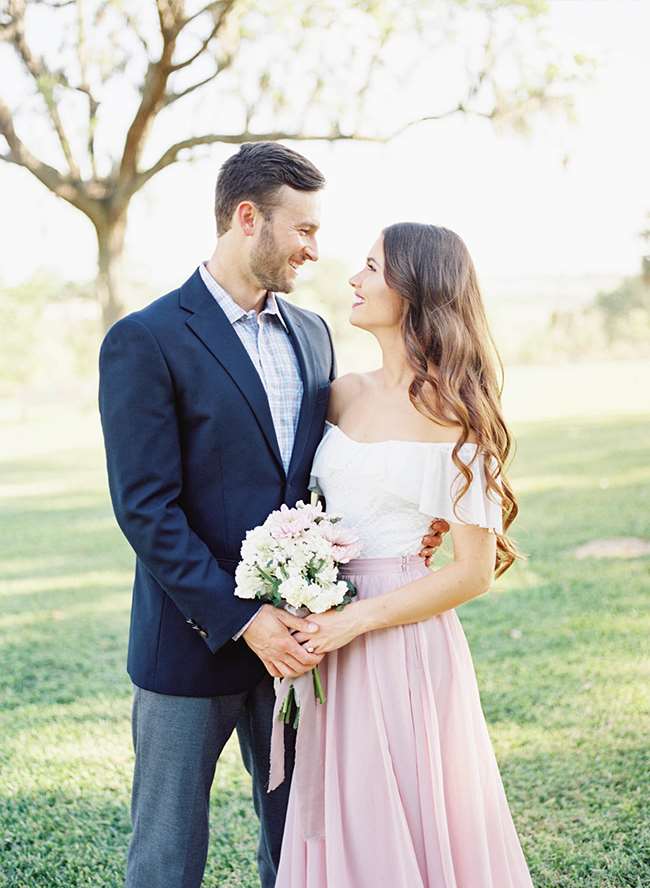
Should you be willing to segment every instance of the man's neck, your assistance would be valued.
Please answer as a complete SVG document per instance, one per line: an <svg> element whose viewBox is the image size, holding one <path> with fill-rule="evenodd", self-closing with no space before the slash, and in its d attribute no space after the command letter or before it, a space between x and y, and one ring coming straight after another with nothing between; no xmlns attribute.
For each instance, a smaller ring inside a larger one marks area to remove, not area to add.
<svg viewBox="0 0 650 888"><path fill-rule="evenodd" d="M266 290L260 289L258 284L241 270L234 258L224 255L225 251L221 250L217 247L206 265L207 270L217 282L242 309L247 312L253 309L259 313L265 306L267 294Z"/></svg>

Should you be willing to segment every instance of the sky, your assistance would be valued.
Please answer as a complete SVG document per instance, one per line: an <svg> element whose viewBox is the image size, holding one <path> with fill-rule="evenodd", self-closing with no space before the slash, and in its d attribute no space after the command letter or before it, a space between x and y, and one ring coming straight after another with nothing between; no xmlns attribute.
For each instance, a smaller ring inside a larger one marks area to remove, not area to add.
<svg viewBox="0 0 650 888"><path fill-rule="evenodd" d="M650 30L650 1L631 0L555 0L551 4L551 27L556 40L568 48L594 56L600 62L595 79L577 94L577 123L548 119L527 139L497 132L485 121L459 118L416 126L388 145L302 143L297 147L322 169L329 182L323 203L321 255L343 259L352 269L360 264L382 227L395 221L424 221L451 227L466 240L481 275L504 278L545 275L620 275L636 273L642 248L638 235L650 210L650 120L649 107L650 63L646 40ZM140 279L163 291L179 285L214 246L213 189L218 166L235 149L218 145L205 161L175 165L151 181L132 203L127 244L129 265ZM0 282L10 286L30 277L37 268L46 267L68 279L83 280L94 276L95 244L91 225L80 213L54 197L26 172L12 165L0 164Z"/></svg>

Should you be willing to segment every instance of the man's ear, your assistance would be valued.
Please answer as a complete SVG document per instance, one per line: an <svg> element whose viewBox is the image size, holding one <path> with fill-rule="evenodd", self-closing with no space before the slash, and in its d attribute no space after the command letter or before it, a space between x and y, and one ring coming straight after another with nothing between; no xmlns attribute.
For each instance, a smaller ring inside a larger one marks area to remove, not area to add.
<svg viewBox="0 0 650 888"><path fill-rule="evenodd" d="M257 221L259 217L259 212L256 206L250 201L241 201L238 205L234 213L234 217L238 226L244 235L249 237L254 234Z"/></svg>

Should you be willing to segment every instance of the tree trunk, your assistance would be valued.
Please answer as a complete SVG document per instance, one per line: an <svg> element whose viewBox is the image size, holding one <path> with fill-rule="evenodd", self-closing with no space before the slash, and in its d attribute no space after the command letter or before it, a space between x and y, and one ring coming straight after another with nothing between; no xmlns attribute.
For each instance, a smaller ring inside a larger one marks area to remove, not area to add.
<svg viewBox="0 0 650 888"><path fill-rule="evenodd" d="M98 247L98 268L96 280L96 288L97 296L101 309L102 328L105 333L123 314L124 306L120 296L120 275L126 228L126 216L122 216L116 219L96 227L96 231Z"/></svg>

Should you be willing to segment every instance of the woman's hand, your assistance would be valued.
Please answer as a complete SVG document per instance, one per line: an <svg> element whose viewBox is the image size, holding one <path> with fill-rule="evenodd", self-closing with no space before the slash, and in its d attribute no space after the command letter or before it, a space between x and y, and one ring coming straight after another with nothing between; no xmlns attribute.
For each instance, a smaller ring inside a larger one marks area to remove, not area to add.
<svg viewBox="0 0 650 888"><path fill-rule="evenodd" d="M316 635L305 635L301 633L294 634L294 639L303 645L309 653L322 654L336 650L344 646L363 632L360 616L361 602L344 607L340 612L334 609L322 614L312 614L309 618L310 622L318 623L319 629Z"/></svg>

